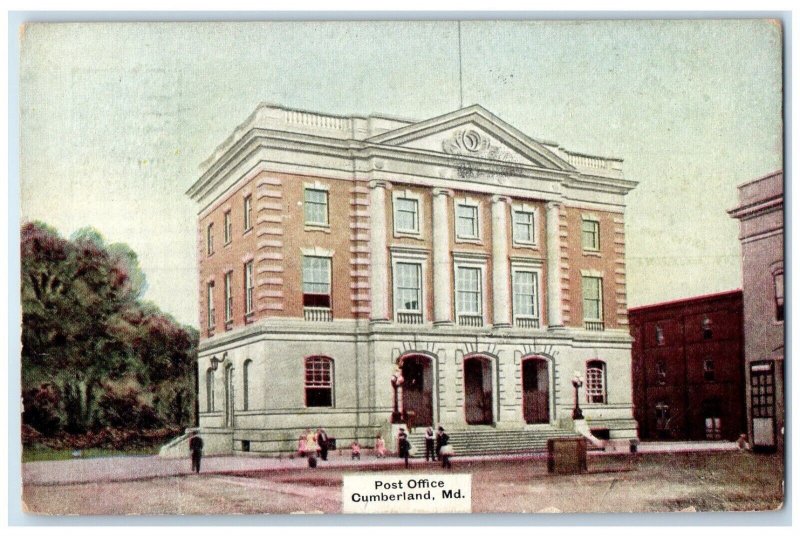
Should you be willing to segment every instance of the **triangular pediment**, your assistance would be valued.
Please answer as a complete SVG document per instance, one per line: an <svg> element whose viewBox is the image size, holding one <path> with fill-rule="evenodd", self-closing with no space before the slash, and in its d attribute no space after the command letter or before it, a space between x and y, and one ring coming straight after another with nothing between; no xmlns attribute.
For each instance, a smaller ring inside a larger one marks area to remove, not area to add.
<svg viewBox="0 0 800 537"><path fill-rule="evenodd" d="M544 145L523 133L477 104L448 114L396 129L368 139L369 142L398 147L403 147L469 157L527 165L557 170L572 170L573 167Z"/></svg>

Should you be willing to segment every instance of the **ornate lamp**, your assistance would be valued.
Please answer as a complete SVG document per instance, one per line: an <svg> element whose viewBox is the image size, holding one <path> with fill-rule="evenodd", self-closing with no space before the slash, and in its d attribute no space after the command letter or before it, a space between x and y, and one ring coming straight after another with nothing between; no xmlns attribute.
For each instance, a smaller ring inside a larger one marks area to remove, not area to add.
<svg viewBox="0 0 800 537"><path fill-rule="evenodd" d="M582 385L583 387L583 378L577 370L572 380L572 384L575 390L575 406L573 410L572 416L573 420L583 420L583 415L579 405L579 390Z"/></svg>

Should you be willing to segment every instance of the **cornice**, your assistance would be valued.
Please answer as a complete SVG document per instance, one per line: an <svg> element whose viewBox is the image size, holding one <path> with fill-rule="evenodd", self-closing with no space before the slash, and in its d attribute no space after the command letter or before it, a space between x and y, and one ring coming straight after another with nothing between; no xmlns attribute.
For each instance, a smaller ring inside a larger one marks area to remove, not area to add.
<svg viewBox="0 0 800 537"><path fill-rule="evenodd" d="M743 205L727 211L731 217L742 220L746 220L772 212L783 210L783 195L773 196L769 198L760 200L751 204Z"/></svg>
<svg viewBox="0 0 800 537"><path fill-rule="evenodd" d="M404 147L376 142L390 133L366 140L334 138L321 135L264 128L253 126L258 110L217 149L207 168L186 192L191 199L202 204L209 194L231 179L231 175L242 175L241 167L248 162L250 170L261 162L306 169L308 175L313 175L315 169L340 175L357 173L404 177L425 177L435 182L441 179L448 189L459 183L506 187L522 192L528 189L526 180L532 179L530 191L544 197L569 199L573 197L562 189L588 192L590 197L598 193L623 196L636 186L637 182L618 177L590 174L584 169L543 167L530 164L461 155L454 155L427 149ZM529 138L498 119L493 128L521 143ZM479 116L490 123L496 118L486 111ZM620 202L608 198L604 201Z"/></svg>

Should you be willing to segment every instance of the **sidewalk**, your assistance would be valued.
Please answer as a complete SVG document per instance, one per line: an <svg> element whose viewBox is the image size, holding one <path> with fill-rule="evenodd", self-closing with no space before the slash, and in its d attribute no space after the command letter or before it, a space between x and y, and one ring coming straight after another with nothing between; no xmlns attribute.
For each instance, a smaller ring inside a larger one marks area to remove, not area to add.
<svg viewBox="0 0 800 537"><path fill-rule="evenodd" d="M61 461L39 461L22 464L22 476L24 485L60 485L99 482L125 481L186 475L191 474L188 453L186 459L163 459L157 456L129 456L76 459ZM221 474L258 471L286 471L309 469L306 458L272 458L253 456L216 456L203 458L201 473ZM379 459L367 453L362 454L362 460L351 461L348 450L343 450L343 454L332 453L328 461L319 461L319 469L352 469L360 471L397 468L403 470L403 460L395 457ZM729 451L737 449L735 442L641 442L637 448L640 453L661 453L699 451ZM452 461L517 461L546 459L547 453L540 453L454 457ZM414 458L410 460L411 468L438 468L438 463L426 463L424 459ZM589 451L589 457L624 455L626 451Z"/></svg>

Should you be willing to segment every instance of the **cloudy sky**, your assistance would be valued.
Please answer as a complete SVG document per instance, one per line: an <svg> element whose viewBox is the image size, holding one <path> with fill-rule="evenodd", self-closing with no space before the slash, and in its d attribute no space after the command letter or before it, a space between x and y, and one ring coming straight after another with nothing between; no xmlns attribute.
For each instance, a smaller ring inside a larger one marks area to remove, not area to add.
<svg viewBox="0 0 800 537"><path fill-rule="evenodd" d="M21 218L43 220L67 235L84 226L95 226L110 242L125 241L138 252L150 285L145 296L184 322L197 325L196 209L184 193L198 177L198 165L262 101L332 114L384 114L423 120L459 108L459 30L455 22L336 23L125 24L31 25L21 31ZM640 184L628 197L627 244L629 306L634 306L741 287L738 225L725 212L736 204L736 185L782 167L781 29L770 21L725 21L529 22L463 22L461 28L464 105L478 103L535 138L553 140L572 150L624 158L625 175Z"/></svg>

